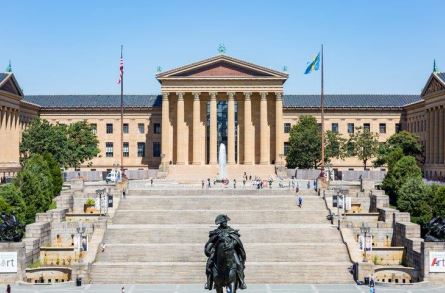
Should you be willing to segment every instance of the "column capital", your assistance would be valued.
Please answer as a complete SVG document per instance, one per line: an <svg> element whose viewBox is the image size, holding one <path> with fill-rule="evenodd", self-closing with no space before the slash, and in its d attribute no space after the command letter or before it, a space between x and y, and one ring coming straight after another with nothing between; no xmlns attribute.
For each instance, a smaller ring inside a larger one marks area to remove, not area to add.
<svg viewBox="0 0 445 293"><path fill-rule="evenodd" d="M249 92L245 92L243 93L245 97L245 99L250 100L251 94L253 93Z"/></svg>
<svg viewBox="0 0 445 293"><path fill-rule="evenodd" d="M178 97L178 100L183 100L184 92L178 92L176 93Z"/></svg>
<svg viewBox="0 0 445 293"><path fill-rule="evenodd" d="M276 100L281 100L282 98L282 92L277 92L275 93L276 97Z"/></svg>
<svg viewBox="0 0 445 293"><path fill-rule="evenodd" d="M268 93L266 92L261 92L260 95L262 100L266 100L267 98Z"/></svg>
<svg viewBox="0 0 445 293"><path fill-rule="evenodd" d="M163 99L168 99L169 93L170 92L164 92L162 93Z"/></svg>
<svg viewBox="0 0 445 293"><path fill-rule="evenodd" d="M209 92L209 93L211 100L216 100L216 98L217 92Z"/></svg>
<svg viewBox="0 0 445 293"><path fill-rule="evenodd" d="M235 92L227 92L227 93L229 100L233 100L235 95Z"/></svg>
<svg viewBox="0 0 445 293"><path fill-rule="evenodd" d="M199 100L200 96L201 93L199 92L194 92L192 93L194 97L194 100Z"/></svg>

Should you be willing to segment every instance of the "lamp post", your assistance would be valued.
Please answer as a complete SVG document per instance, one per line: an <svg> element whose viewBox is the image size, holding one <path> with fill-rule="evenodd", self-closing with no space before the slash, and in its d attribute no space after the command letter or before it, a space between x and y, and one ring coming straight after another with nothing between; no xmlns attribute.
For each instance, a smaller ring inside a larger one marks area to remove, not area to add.
<svg viewBox="0 0 445 293"><path fill-rule="evenodd" d="M361 234L364 235L363 247L364 249L364 255L363 262L367 262L367 247L366 242L367 236L370 232L370 228L369 226L365 226L365 224L363 221L360 229Z"/></svg>
<svg viewBox="0 0 445 293"><path fill-rule="evenodd" d="M106 192L105 188L103 189L97 189L96 191L96 195L99 196L100 210L100 215L99 215L101 218L102 214L102 195Z"/></svg>
<svg viewBox="0 0 445 293"><path fill-rule="evenodd" d="M81 251L82 239L83 235L86 231L86 227L84 227L82 222L80 222L78 227L76 227L77 232L79 241L79 248L78 246L79 252L79 261L80 263L81 255L80 256Z"/></svg>

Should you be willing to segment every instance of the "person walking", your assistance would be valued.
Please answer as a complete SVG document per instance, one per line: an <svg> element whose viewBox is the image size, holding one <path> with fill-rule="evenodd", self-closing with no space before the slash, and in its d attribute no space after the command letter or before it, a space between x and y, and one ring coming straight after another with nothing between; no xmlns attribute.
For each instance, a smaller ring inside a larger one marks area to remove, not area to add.
<svg viewBox="0 0 445 293"><path fill-rule="evenodd" d="M233 180L233 186L235 190L236 188L236 179Z"/></svg>
<svg viewBox="0 0 445 293"><path fill-rule="evenodd" d="M375 284L374 277L375 276L371 275L369 283L370 293L375 293Z"/></svg>
<svg viewBox="0 0 445 293"><path fill-rule="evenodd" d="M243 188L245 188L246 180L246 178L243 178Z"/></svg>
<svg viewBox="0 0 445 293"><path fill-rule="evenodd" d="M300 194L298 197L298 205L301 209L302 208L303 202L303 196L302 198Z"/></svg>
<svg viewBox="0 0 445 293"><path fill-rule="evenodd" d="M204 184L205 186L204 180L202 180L202 189L204 189Z"/></svg>
<svg viewBox="0 0 445 293"><path fill-rule="evenodd" d="M151 183L151 187L153 187L153 178L151 178L150 183Z"/></svg>
<svg viewBox="0 0 445 293"><path fill-rule="evenodd" d="M8 284L6 288L6 289L5 293L11 293L11 286Z"/></svg>
<svg viewBox="0 0 445 293"><path fill-rule="evenodd" d="M121 293L125 293L125 288L124 285L121 289Z"/></svg>
<svg viewBox="0 0 445 293"><path fill-rule="evenodd" d="M211 182L209 177L207 180L208 188L211 188Z"/></svg>

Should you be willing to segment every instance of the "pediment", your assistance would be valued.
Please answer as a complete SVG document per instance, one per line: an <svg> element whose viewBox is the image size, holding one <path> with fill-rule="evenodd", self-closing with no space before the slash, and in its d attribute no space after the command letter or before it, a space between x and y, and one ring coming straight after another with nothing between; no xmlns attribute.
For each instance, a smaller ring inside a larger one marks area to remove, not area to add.
<svg viewBox="0 0 445 293"><path fill-rule="evenodd" d="M11 73L9 73L0 83L0 90L19 96L23 97L23 95L22 91L17 82L13 74Z"/></svg>
<svg viewBox="0 0 445 293"><path fill-rule="evenodd" d="M189 78L193 79L208 78L276 78L285 80L288 76L287 74L237 59L223 55L220 55L215 57L164 72L160 73L156 77L160 80L168 78Z"/></svg>
<svg viewBox="0 0 445 293"><path fill-rule="evenodd" d="M435 92L444 91L445 89L445 85L444 81L440 78L438 77L437 73L433 73L428 80L426 85L423 90L421 95L422 97L433 93Z"/></svg>

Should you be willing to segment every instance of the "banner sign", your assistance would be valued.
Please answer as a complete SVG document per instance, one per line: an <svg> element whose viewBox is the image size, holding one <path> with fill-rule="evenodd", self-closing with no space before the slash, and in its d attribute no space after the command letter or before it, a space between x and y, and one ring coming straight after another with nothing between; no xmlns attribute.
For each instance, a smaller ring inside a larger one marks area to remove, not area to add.
<svg viewBox="0 0 445 293"><path fill-rule="evenodd" d="M17 273L17 252L0 252L0 273Z"/></svg>
<svg viewBox="0 0 445 293"><path fill-rule="evenodd" d="M365 238L364 235L360 235L359 238L359 247L360 251L364 251L366 247L366 251L372 251L372 239L373 241L372 235L367 235L365 240ZM365 242L366 240L366 244Z"/></svg>
<svg viewBox="0 0 445 293"><path fill-rule="evenodd" d="M445 273L445 251L430 251L429 257L430 261L430 272L438 272Z"/></svg>

